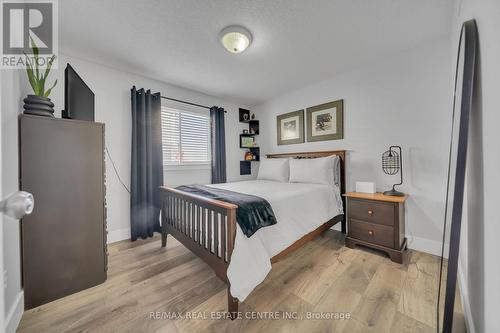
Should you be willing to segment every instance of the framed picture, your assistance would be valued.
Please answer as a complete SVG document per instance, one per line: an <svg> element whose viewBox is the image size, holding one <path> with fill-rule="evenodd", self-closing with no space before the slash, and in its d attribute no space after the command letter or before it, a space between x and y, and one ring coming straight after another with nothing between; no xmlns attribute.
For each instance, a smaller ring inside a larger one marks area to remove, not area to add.
<svg viewBox="0 0 500 333"><path fill-rule="evenodd" d="M251 148L255 146L255 138L252 136L250 136L240 135L240 148Z"/></svg>
<svg viewBox="0 0 500 333"><path fill-rule="evenodd" d="M343 139L343 100L338 100L336 101L327 103L308 108L307 109L307 142Z"/></svg>
<svg viewBox="0 0 500 333"><path fill-rule="evenodd" d="M304 142L304 110L300 110L276 116L277 118L277 141L278 145L282 145L302 143Z"/></svg>

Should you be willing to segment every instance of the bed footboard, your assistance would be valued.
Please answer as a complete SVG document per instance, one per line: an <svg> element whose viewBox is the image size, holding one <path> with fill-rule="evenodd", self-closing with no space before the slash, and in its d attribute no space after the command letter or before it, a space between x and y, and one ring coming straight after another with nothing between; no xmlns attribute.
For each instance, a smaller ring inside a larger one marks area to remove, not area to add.
<svg viewBox="0 0 500 333"><path fill-rule="evenodd" d="M203 197L171 188L161 187L163 201L161 213L162 235L162 247L166 246L168 233L176 239L191 251L207 263L214 271L216 275L228 284L228 310L234 318L238 309L238 302L230 293L227 272L233 250L236 233L236 210L238 206L230 203Z"/></svg>

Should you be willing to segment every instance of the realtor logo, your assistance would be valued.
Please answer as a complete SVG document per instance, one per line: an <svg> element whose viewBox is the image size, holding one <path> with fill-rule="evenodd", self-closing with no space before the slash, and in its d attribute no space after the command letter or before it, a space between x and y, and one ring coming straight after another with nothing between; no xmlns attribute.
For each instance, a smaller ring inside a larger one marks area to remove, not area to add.
<svg viewBox="0 0 500 333"><path fill-rule="evenodd" d="M46 67L48 62L52 55L57 54L57 4L56 0L34 1L0 0L2 21L0 34L2 55L1 68L26 68L27 57L34 61L34 54L33 47L38 48L38 54L37 61L40 68ZM57 67L57 62L54 62L53 67Z"/></svg>

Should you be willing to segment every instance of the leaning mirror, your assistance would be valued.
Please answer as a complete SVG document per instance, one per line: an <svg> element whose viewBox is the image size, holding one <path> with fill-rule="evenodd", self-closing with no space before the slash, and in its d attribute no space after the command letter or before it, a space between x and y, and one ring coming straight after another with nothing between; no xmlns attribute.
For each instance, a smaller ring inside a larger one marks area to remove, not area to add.
<svg viewBox="0 0 500 333"><path fill-rule="evenodd" d="M438 330L446 333L460 331L458 322L459 316L455 313L462 313L459 296L457 290L457 275L459 255L460 239L466 170L469 123L469 119L472 111L472 103L476 61L477 39L477 30L475 21L471 20L463 23L460 35L455 76L455 92L454 96L450 150L443 238L443 243L439 284L439 289L437 311L437 324ZM459 325L463 326L463 319ZM458 323L455 328L453 322Z"/></svg>

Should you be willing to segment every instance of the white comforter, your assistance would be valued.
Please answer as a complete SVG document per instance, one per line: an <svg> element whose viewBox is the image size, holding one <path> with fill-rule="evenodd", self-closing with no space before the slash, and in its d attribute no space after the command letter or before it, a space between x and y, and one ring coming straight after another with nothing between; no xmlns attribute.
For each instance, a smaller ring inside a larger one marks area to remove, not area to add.
<svg viewBox="0 0 500 333"><path fill-rule="evenodd" d="M227 273L231 286L231 294L242 302L248 296L255 287L263 281L271 269L270 259L306 234L312 231L335 216L343 213L342 205L339 188L335 186L299 183L289 183L261 180L255 180L212 185L211 186L236 192L258 196L267 200L271 205L277 220L277 224L261 228L249 238L243 233L238 224L237 228L235 245Z"/></svg>

